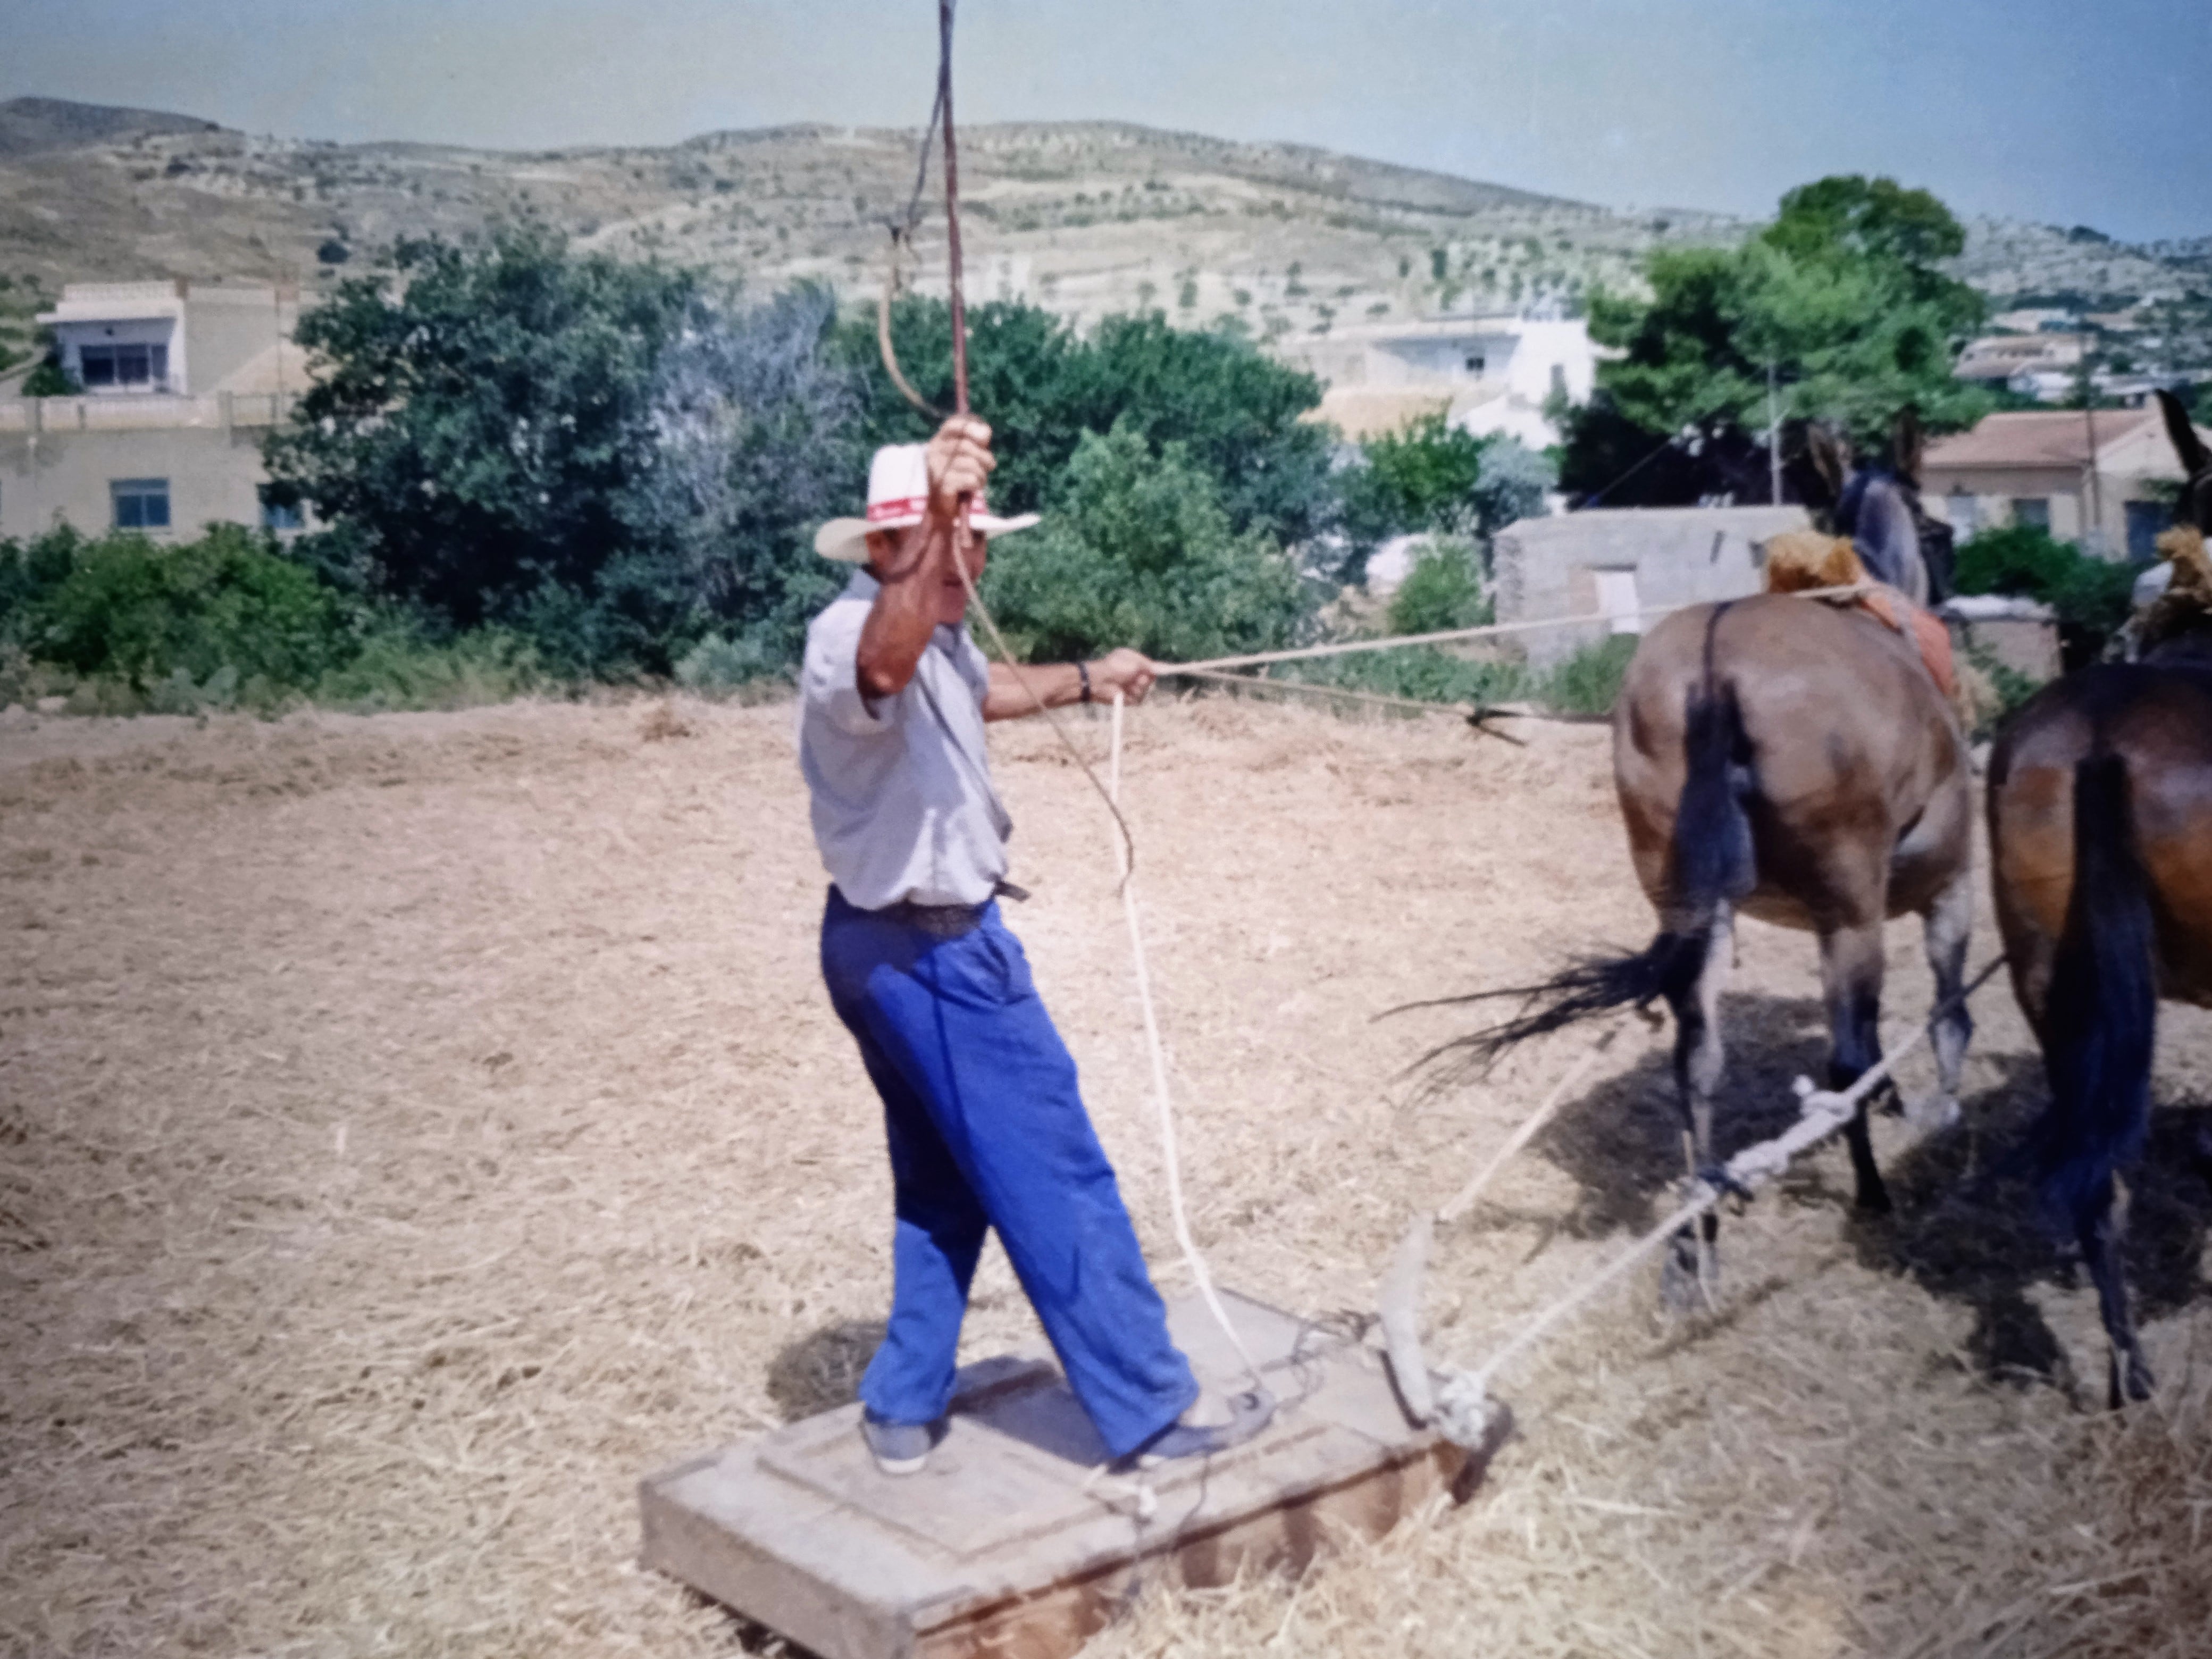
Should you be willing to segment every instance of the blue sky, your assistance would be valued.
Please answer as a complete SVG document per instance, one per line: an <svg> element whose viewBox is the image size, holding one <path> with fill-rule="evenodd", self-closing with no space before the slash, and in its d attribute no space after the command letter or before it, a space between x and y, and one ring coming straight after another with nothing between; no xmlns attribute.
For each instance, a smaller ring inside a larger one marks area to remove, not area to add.
<svg viewBox="0 0 2212 1659"><path fill-rule="evenodd" d="M1418 3L1413 0L963 0L956 94L963 120L1115 118L1240 138L1293 140L1614 205L1680 205L1763 214L1788 186L1830 172L1883 172L1933 189L1956 209L2093 226L2127 239L2212 234L2212 166L2203 158L2212 94L2212 0L1587 0ZM37 94L180 110L255 131L335 139L404 138L508 148L672 141L704 131L794 121L908 125L926 114L935 48L933 0L0 0L0 96Z"/></svg>

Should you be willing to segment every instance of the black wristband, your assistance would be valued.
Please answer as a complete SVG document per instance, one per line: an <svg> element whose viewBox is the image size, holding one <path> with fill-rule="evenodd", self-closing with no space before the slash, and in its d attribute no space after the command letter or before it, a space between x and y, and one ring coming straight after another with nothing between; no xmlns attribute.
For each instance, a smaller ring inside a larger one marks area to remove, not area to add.
<svg viewBox="0 0 2212 1659"><path fill-rule="evenodd" d="M1078 670L1080 684L1079 702L1087 705L1093 701L1091 678L1086 663L1078 659L1075 665Z"/></svg>

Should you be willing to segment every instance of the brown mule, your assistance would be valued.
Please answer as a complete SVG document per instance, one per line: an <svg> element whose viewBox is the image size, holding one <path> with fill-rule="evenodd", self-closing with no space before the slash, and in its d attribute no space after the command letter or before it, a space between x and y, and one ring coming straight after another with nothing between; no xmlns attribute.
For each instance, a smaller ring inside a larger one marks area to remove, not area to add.
<svg viewBox="0 0 2212 1659"><path fill-rule="evenodd" d="M2039 1149L2043 1196L2073 1228L2094 1283L2108 1339L2112 1403L2148 1398L2154 1382L2131 1323L2119 1247L2125 1209L2116 1202L2123 1169L2141 1153L2148 1133L2157 1002L2163 998L2212 1007L2212 617L2201 627L2154 646L2141 662L2094 665L2045 688L2006 723L1991 750L1988 805L1996 911L2016 995L2042 1046L2052 1100ZM2179 404L2161 392L2169 433L2190 476L2181 515L2201 529L2212 527L2212 458Z"/></svg>
<svg viewBox="0 0 2212 1659"><path fill-rule="evenodd" d="M1971 868L1972 788L1967 744L1953 711L1907 640L1869 615L1795 597L1765 595L1674 613L1650 631L1628 667L1613 720L1614 774L1636 872L1661 921L1658 937L1641 953L1584 961L1545 984L1516 992L1533 1000L1519 1018L1442 1049L1481 1065L1514 1042L1605 1010L1664 998L1676 1019L1675 1072L1692 1169L1714 1179L1713 1097L1724 1059L1717 1013L1739 912L1818 935L1832 1043L1828 1086L1844 1088L1877 1060L1883 922L1910 912L1923 916L1940 1012L1933 1031L1942 1095L1928 1108L1948 1121L1972 1025L1958 994L1973 909ZM1853 479L1873 524L1905 526L1861 556L1901 589L1926 591L1908 514L1893 499L1893 478ZM1872 1154L1863 1108L1847 1130L1860 1206L1887 1211L1890 1202ZM1698 1254L1686 1237L1668 1264L1669 1299L1687 1297Z"/></svg>

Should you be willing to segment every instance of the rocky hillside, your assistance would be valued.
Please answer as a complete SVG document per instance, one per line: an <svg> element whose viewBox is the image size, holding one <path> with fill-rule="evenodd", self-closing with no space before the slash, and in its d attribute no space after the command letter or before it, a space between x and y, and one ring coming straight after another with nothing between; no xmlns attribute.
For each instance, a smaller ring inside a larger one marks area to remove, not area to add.
<svg viewBox="0 0 2212 1659"><path fill-rule="evenodd" d="M887 219L902 210L913 185L915 135L909 131L805 127L710 134L673 147L498 153L409 144L341 144L258 137L167 115L20 99L0 106L0 270L57 287L63 280L169 276L298 278L311 286L404 234L465 234L504 216L541 216L592 246L707 264L762 287L808 276L871 297L883 278ZM971 283L985 295L1020 295L1079 319L1150 305L1192 325L1237 314L1258 335L1455 307L1571 303L1593 283L1631 281L1637 257L1660 242L1731 239L1741 227L1723 216L1685 212L1630 214L1297 146L1239 143L1120 124L981 126L962 134ZM941 266L941 233L925 223L921 285Z"/></svg>
<svg viewBox="0 0 2212 1659"><path fill-rule="evenodd" d="M52 291L66 280L185 276L296 279L311 289L404 234L466 234L502 217L532 214L565 228L586 246L708 265L761 289L805 276L871 298L884 278L887 219L901 211L913 185L915 134L889 130L797 127L707 135L672 147L502 153L401 143L344 144L253 137L186 117L32 98L0 103L0 272ZM1194 326L1234 316L1263 339L1354 322L1574 302L1593 285L1632 283L1638 258L1654 246L1733 240L1747 222L1693 211L1624 212L1292 145L1239 143L1115 123L980 126L962 135L971 289L982 297L1025 297L1079 319L1145 307ZM1960 273L1997 296L2074 292L2094 299L2212 287L2207 243L2129 248L2087 232L1979 220ZM942 269L940 230L925 222L920 287Z"/></svg>

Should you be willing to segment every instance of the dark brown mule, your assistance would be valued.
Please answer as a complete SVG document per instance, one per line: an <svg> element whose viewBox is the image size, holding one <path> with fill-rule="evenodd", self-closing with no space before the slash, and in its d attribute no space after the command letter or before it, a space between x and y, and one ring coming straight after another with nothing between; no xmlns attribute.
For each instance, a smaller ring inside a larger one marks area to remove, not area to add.
<svg viewBox="0 0 2212 1659"><path fill-rule="evenodd" d="M1876 1061L1885 921L1910 913L1922 915L1941 1014L1934 1030L1942 1096L1927 1109L1948 1119L1972 1025L1958 999L1972 913L1970 773L1966 740L1950 707L1907 640L1868 614L1795 597L1765 595L1672 614L1646 636L1628 667L1613 720L1614 775L1637 874L1660 918L1660 933L1643 952L1586 961L1525 994L1534 1000L1519 1018L1448 1047L1480 1064L1517 1041L1605 1010L1664 998L1676 1019L1675 1071L1692 1167L1713 1172L1712 1105L1724 1058L1717 1016L1738 913L1817 934L1832 1042L1828 1086L1844 1088ZM1926 580L1893 479L1852 479L1875 540L1859 537L1863 560L1910 592ZM1870 1148L1863 1108L1847 1129L1859 1206L1881 1212L1890 1203ZM1696 1254L1685 1240L1668 1267L1669 1297L1683 1296Z"/></svg>
<svg viewBox="0 0 2212 1659"><path fill-rule="evenodd" d="M2040 1151L2044 1195L2073 1228L2096 1286L2109 1339L2112 1400L2147 1398L2154 1384L2130 1317L2119 1246L2125 1206L2115 1203L2121 1170L2141 1153L2148 1133L2157 1004L2160 997L2212 1007L2212 629L2155 645L2141 662L2094 665L2051 684L2021 708L1999 734L1990 757L1988 805L1996 904L2016 995L2042 1046L2052 1100ZM2170 434L2190 476L2181 515L2202 528L2212 528L2212 458L2178 403L2160 393Z"/></svg>

